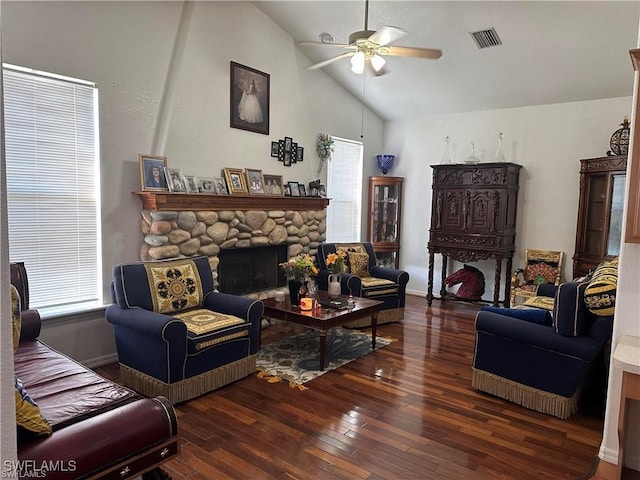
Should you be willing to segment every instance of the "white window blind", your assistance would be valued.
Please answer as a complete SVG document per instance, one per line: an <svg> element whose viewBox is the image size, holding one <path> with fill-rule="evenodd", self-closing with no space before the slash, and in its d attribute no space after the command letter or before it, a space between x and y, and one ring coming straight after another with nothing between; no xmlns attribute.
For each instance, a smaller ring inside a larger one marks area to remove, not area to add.
<svg viewBox="0 0 640 480"><path fill-rule="evenodd" d="M333 137L334 143L334 151L331 159L328 163L327 182L327 195L331 199L327 211L327 242L347 242L360 241L361 227L363 151L363 143L350 140Z"/></svg>
<svg viewBox="0 0 640 480"><path fill-rule="evenodd" d="M39 309L45 317L49 308L51 314L81 310L83 305L101 302L100 233L97 87L94 83L3 65L8 222L10 258L12 262L21 261L25 263L30 286L30 307Z"/></svg>

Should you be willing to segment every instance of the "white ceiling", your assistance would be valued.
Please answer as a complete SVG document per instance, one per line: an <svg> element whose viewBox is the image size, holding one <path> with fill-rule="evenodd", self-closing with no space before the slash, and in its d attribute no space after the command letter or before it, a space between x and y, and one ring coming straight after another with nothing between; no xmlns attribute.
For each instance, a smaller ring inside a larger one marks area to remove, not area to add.
<svg viewBox="0 0 640 480"><path fill-rule="evenodd" d="M379 77L357 75L351 72L349 59L343 59L322 69L360 100L364 89L364 102L384 120L414 117L424 115L487 110L608 98L632 95L633 70L628 51L637 46L640 5L639 1L470 1L446 1L370 0L368 29L376 30L385 25L402 27L410 33L391 45L442 49L443 55L437 60L397 57L386 57L390 73ZM349 33L364 29L365 0L355 1L273 1L254 1L257 7L291 35L294 41L318 41L320 32L331 32L336 43L347 44ZM479 50L469 32L495 27L503 45ZM310 60L309 64L340 54L345 50L333 47L297 46Z"/></svg>

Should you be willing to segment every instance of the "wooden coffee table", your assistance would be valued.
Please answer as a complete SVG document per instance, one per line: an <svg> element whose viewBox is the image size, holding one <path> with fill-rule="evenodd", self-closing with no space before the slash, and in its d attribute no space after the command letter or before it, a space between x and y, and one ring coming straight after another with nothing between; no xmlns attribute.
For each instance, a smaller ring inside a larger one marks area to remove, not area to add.
<svg viewBox="0 0 640 480"><path fill-rule="evenodd" d="M352 309L340 309L321 307L307 311L303 311L298 307L292 307L288 295L283 302L276 302L274 298L269 298L262 300L264 307L264 316L293 323L317 330L319 331L320 370L325 370L326 338L328 330L338 327L355 320L370 316L372 321L371 327L372 341L372 349L375 349L378 312L382 309L384 302L357 297L353 297L355 304ZM317 297L320 300L329 300L328 293L320 290ZM341 294L340 299L347 300L347 296Z"/></svg>

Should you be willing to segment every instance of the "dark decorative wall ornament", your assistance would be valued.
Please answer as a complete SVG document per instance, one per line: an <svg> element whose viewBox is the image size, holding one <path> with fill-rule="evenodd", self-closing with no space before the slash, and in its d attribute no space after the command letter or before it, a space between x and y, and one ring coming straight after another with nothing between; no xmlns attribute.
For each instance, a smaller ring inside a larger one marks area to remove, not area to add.
<svg viewBox="0 0 640 480"><path fill-rule="evenodd" d="M293 164L303 161L304 152L304 148L296 142L294 142L292 137L285 137L277 141L271 141L271 157L276 158L286 166L290 166Z"/></svg>
<svg viewBox="0 0 640 480"><path fill-rule="evenodd" d="M612 135L610 141L610 150L605 153L609 156L616 155L627 155L628 153L629 142L630 132L630 124L627 116L625 116L622 123L620 124L621 128L615 131Z"/></svg>

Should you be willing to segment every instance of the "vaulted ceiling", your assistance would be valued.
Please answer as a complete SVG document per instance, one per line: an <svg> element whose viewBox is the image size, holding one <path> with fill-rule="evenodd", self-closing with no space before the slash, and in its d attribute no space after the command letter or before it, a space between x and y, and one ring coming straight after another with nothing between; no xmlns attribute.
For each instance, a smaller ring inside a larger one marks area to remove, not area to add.
<svg viewBox="0 0 640 480"><path fill-rule="evenodd" d="M444 1L370 0L368 28L375 31L386 24L406 29L408 34L391 45L438 48L444 53L438 60L386 56L389 73L378 77L353 74L348 57L322 69L385 120L414 117L424 115L487 110L608 98L632 95L634 74L628 51L637 46L640 5L638 1L470 1ZM364 29L365 1L268 1L254 1L257 7L291 35L294 41L318 41L321 33L330 33L336 44L347 44L350 33ZM309 59L309 64L343 53L343 49L333 46L297 46ZM494 28L503 45L480 49L469 33Z"/></svg>

